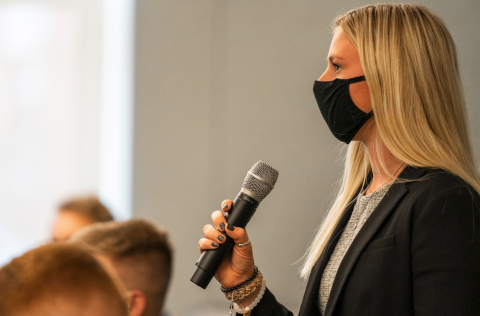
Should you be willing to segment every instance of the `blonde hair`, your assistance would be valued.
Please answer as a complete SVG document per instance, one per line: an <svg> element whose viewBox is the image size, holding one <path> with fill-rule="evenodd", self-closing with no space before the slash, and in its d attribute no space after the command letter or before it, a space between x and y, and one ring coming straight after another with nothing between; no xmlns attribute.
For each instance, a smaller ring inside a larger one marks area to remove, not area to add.
<svg viewBox="0 0 480 316"><path fill-rule="evenodd" d="M423 6L406 4L380 4L355 9L335 19L334 28L340 27L359 52L360 59L369 90L377 128L377 137L396 158L411 166L443 169L457 175L480 193L480 183L471 146L463 91L457 61L455 45L446 27L440 18L436 16ZM343 178L337 197L305 255L301 275L306 278L319 258L339 220L360 185L364 184L371 168L365 145L360 142L352 142L348 147ZM384 170L385 162L379 161Z"/></svg>

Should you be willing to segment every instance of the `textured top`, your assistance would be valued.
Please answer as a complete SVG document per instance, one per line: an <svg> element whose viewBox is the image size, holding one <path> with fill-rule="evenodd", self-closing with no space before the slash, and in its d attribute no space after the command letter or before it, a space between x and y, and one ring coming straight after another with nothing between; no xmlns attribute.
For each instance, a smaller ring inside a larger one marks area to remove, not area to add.
<svg viewBox="0 0 480 316"><path fill-rule="evenodd" d="M345 255L356 236L370 215L388 191L392 184L392 182L369 195L363 195L358 198L351 216L335 248L325 269L321 280L319 294L319 308L322 315L324 314L331 290L339 267Z"/></svg>

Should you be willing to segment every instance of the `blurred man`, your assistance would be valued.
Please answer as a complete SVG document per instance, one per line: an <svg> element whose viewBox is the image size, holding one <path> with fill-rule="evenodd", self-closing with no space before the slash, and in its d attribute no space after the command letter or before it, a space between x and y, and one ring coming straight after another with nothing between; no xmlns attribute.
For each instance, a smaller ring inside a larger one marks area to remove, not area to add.
<svg viewBox="0 0 480 316"><path fill-rule="evenodd" d="M84 198L78 198L69 200L60 205L58 210L57 217L54 223L52 235L53 235L53 240L57 242L64 242L77 231L86 226L99 222L104 222L113 220L112 216L106 207L95 197L88 197Z"/></svg>
<svg viewBox="0 0 480 316"><path fill-rule="evenodd" d="M118 316L128 316L126 303L122 297L121 283L115 281L99 262L86 251L73 245L57 244L51 244L34 249L15 259L0 269L0 316L27 316L31 315L40 316L66 315L73 316L101 316L105 315Z"/></svg>
<svg viewBox="0 0 480 316"><path fill-rule="evenodd" d="M172 248L166 232L144 220L135 219L124 222L97 223L85 228L73 235L69 242L79 245L90 251L106 266L114 270L127 289L129 316L159 316L162 310L168 286L172 268Z"/></svg>

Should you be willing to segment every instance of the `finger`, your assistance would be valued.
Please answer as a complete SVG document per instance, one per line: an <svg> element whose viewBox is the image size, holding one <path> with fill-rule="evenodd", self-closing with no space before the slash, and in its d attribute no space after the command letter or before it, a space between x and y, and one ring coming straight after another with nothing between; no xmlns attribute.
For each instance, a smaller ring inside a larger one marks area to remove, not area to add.
<svg viewBox="0 0 480 316"><path fill-rule="evenodd" d="M240 244L245 243L249 240L248 235L245 229L239 227L235 227L230 224L227 224L227 227L225 231L229 237L230 236L233 239L236 244Z"/></svg>
<svg viewBox="0 0 480 316"><path fill-rule="evenodd" d="M218 248L219 244L218 242L214 241L204 238L203 238L199 240L198 245L201 254L202 253L206 250L209 250Z"/></svg>
<svg viewBox="0 0 480 316"><path fill-rule="evenodd" d="M221 211L216 211L212 213L211 217L215 226L216 227L222 231L224 231L227 224L226 221L225 217Z"/></svg>
<svg viewBox="0 0 480 316"><path fill-rule="evenodd" d="M209 240L215 241L221 243L225 242L226 238L225 236L211 225L208 225L204 226L203 232L206 238L211 239Z"/></svg>
<svg viewBox="0 0 480 316"><path fill-rule="evenodd" d="M231 208L233 203L232 201L227 199L228 200L224 200L221 204L221 207L223 212L227 212L230 211Z"/></svg>

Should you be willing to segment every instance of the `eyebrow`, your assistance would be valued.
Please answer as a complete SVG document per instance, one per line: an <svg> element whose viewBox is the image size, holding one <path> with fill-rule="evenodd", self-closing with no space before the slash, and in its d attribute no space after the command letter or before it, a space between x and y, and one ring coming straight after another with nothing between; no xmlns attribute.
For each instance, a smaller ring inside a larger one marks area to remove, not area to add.
<svg viewBox="0 0 480 316"><path fill-rule="evenodd" d="M332 62L333 64L333 59L337 59L344 60L344 58L334 55L332 55L328 57L327 60L328 61Z"/></svg>

